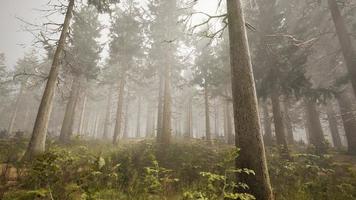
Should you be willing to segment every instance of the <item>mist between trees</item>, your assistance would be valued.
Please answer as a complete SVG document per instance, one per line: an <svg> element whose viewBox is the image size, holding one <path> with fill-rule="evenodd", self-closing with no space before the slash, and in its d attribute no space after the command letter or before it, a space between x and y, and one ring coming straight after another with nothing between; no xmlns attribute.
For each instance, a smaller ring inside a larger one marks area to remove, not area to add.
<svg viewBox="0 0 356 200"><path fill-rule="evenodd" d="M37 25L22 19L24 26L34 37L33 49L19 59L14 67L5 65L6 52L0 53L0 125L2 174L0 192L3 199L22 199L21 195L28 195L28 199L252 199L262 200L283 199L356 199L356 120L355 116L356 72L356 5L354 1L318 0L279 1L275 0L220 0L209 4L215 12L203 12L204 0L83 0L48 1L47 8L39 11L48 22ZM51 15L62 16L63 22L58 23L50 20ZM72 174L74 178L65 178L66 173Z"/></svg>

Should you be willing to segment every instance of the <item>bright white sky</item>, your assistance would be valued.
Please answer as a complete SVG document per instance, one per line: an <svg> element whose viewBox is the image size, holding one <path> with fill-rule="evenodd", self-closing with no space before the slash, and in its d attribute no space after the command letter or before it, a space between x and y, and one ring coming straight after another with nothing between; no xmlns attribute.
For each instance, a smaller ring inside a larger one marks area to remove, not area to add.
<svg viewBox="0 0 356 200"><path fill-rule="evenodd" d="M2 29L0 32L0 52L5 53L6 57L6 62L8 66L13 67L16 63L16 61L24 55L24 53L33 49L33 37L29 32L23 31L23 27L24 23L17 19L16 17L22 18L31 23L39 24L44 20L42 17L43 13L40 12L36 9L44 9L46 4L49 0L1 0L0 7L0 26ZM218 1L219 0L199 0L197 5L195 7L196 10L201 11L208 13L215 13ZM104 20L106 18L101 18Z"/></svg>

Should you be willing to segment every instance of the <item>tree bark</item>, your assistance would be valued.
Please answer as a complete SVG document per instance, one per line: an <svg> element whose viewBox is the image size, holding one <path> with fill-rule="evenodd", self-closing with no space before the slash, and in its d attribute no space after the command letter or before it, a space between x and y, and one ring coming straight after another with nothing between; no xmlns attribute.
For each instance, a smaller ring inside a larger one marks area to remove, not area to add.
<svg viewBox="0 0 356 200"><path fill-rule="evenodd" d="M340 150L342 149L342 145L339 131L338 126L336 115L335 110L334 112L333 106L330 102L326 107L328 121L333 143L335 149Z"/></svg>
<svg viewBox="0 0 356 200"><path fill-rule="evenodd" d="M66 108L66 109L62 125L59 139L61 143L66 143L70 141L70 137L72 136L73 132L73 127L75 115L75 109L76 107L79 94L79 82L78 77L74 77L71 88L70 96L67 103Z"/></svg>
<svg viewBox="0 0 356 200"><path fill-rule="evenodd" d="M47 82L42 98L36 119L31 139L29 145L25 154L24 159L28 159L28 160L32 159L35 155L42 154L45 150L45 144L49 120L52 108L53 98L54 96L57 79L58 74L60 66L61 57L64 46L66 42L67 35L69 28L73 9L75 0L70 0L67 9L65 19L64 21L60 38L58 42L57 48L54 55L53 61Z"/></svg>
<svg viewBox="0 0 356 200"><path fill-rule="evenodd" d="M210 121L210 117L209 104L208 89L208 85L206 81L205 80L204 89L204 94L205 110L205 127L206 131L205 136L207 141L210 143L212 138L211 138Z"/></svg>
<svg viewBox="0 0 356 200"><path fill-rule="evenodd" d="M109 135L111 120L111 111L112 101L112 97L113 89L111 85L110 88L108 90L108 96L106 108L105 115L104 129L104 133L103 138L105 139L109 139Z"/></svg>
<svg viewBox="0 0 356 200"><path fill-rule="evenodd" d="M324 141L324 136L321 124L319 113L316 106L315 101L311 100L307 100L306 103L306 110L308 123L307 123L309 127L308 126L309 132L310 144L314 146L317 154L324 154L326 151L326 147Z"/></svg>
<svg viewBox="0 0 356 200"><path fill-rule="evenodd" d="M235 128L236 147L240 148L240 155L236 160L236 167L241 168L247 168L255 171L255 175L239 174L238 177L238 181L246 183L250 188L243 191L253 194L257 200L274 200L271 188L265 155L265 151L261 133L258 113L256 92L248 43L245 25L241 2L240 0L227 0L227 7L229 26L230 50L231 71L232 75L232 92Z"/></svg>
<svg viewBox="0 0 356 200"><path fill-rule="evenodd" d="M341 49L345 62L347 68L349 73L351 83L353 88L354 94L355 96L356 94L356 54L352 44L353 44L351 37L351 34L349 34L344 20L341 14L336 0L328 0L329 9L330 9L332 17L341 48Z"/></svg>
<svg viewBox="0 0 356 200"><path fill-rule="evenodd" d="M289 153L289 151L286 138L285 129L283 122L283 117L281 112L280 99L280 98L277 92L272 92L271 98L272 104L273 119L274 121L275 131L277 144L279 151L280 155L284 158L288 159L290 158Z"/></svg>
<svg viewBox="0 0 356 200"><path fill-rule="evenodd" d="M124 95L125 81L126 83L125 77L125 73L120 79L118 86L119 88L118 93L119 91L118 96L117 109L116 116L116 120L113 139L113 144L117 144L118 142L119 137L121 132L122 122L122 111Z"/></svg>
<svg viewBox="0 0 356 200"><path fill-rule="evenodd" d="M350 98L347 94L347 93L344 92L335 96L338 102L343 123L346 137L348 146L348 153L352 155L356 155L356 120L353 112L354 108Z"/></svg>

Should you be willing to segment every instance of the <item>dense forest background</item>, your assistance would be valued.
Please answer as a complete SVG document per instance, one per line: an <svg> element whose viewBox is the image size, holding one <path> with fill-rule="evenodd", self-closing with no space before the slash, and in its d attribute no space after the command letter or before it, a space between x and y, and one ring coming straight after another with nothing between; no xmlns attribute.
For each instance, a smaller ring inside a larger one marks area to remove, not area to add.
<svg viewBox="0 0 356 200"><path fill-rule="evenodd" d="M356 199L356 24L356 3L352 0L222 0L207 3L203 0L50 0L45 7L37 10L45 21L39 24L19 17L25 31L33 36L31 47L13 66L6 63L6 52L0 52L0 199L37 200L121 199L146 200L152 199L217 200L223 199L256 200L337 200ZM202 7L210 7L207 13Z"/></svg>

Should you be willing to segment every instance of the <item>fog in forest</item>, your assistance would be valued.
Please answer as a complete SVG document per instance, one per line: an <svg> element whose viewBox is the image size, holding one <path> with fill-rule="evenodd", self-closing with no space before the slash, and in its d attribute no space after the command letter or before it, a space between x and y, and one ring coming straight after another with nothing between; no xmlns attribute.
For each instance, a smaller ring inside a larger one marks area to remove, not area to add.
<svg viewBox="0 0 356 200"><path fill-rule="evenodd" d="M0 199L9 200L219 200L225 199L250 200L337 200L356 199L356 2L351 0L80 0L3 0L0 4L0 174Z"/></svg>

